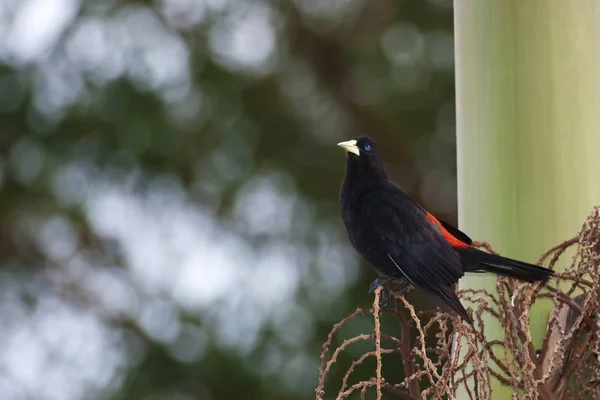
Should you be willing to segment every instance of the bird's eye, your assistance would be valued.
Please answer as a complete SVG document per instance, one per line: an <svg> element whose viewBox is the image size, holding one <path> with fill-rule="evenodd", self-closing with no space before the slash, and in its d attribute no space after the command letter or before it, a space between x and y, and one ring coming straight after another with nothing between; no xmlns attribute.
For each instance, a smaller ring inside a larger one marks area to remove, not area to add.
<svg viewBox="0 0 600 400"><path fill-rule="evenodd" d="M366 151L370 151L371 150L371 146L368 144L367 143L364 147L364 148Z"/></svg>

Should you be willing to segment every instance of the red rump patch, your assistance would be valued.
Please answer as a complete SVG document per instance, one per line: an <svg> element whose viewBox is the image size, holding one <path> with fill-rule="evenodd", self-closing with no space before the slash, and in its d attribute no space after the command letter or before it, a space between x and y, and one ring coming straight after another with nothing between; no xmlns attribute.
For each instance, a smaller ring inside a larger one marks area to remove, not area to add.
<svg viewBox="0 0 600 400"><path fill-rule="evenodd" d="M455 237L449 232L444 228L440 221L431 214L427 212L427 216L428 220L436 226L439 230L443 237L451 246L456 247L464 248L466 247L470 247L468 244L463 242Z"/></svg>

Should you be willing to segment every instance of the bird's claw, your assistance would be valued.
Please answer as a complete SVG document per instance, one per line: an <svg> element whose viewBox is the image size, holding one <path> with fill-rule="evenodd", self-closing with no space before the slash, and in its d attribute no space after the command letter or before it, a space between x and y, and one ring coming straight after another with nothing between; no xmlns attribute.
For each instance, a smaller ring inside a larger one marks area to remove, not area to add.
<svg viewBox="0 0 600 400"><path fill-rule="evenodd" d="M373 294L378 287L382 286L385 288L386 285L396 279L395 277L380 277L371 282L369 289L369 294Z"/></svg>
<svg viewBox="0 0 600 400"><path fill-rule="evenodd" d="M407 279L403 279L400 284L399 284L391 290L398 296L403 296L409 291L410 287L410 283Z"/></svg>
<svg viewBox="0 0 600 400"><path fill-rule="evenodd" d="M381 293L379 304L379 308L382 309L386 308L389 304L390 297L391 297L388 291L384 289Z"/></svg>
<svg viewBox="0 0 600 400"><path fill-rule="evenodd" d="M370 284L369 293L372 294L378 287L382 286L384 288L381 292L379 306L381 308L386 308L390 302L390 298L394 298L394 295L402 296L407 293L410 288L410 283L407 279L400 277L381 277L376 279ZM387 285L394 281L399 281L400 283L392 289L388 289Z"/></svg>

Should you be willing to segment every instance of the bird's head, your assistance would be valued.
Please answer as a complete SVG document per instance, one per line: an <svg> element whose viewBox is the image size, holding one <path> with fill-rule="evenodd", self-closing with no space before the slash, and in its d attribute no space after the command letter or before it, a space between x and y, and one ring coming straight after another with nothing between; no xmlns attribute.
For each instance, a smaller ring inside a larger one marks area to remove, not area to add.
<svg viewBox="0 0 600 400"><path fill-rule="evenodd" d="M371 138L367 136L360 136L350 140L338 143L337 145L343 149L347 154L348 159L347 166L356 169L382 177L387 177L383 163L381 153L375 141Z"/></svg>

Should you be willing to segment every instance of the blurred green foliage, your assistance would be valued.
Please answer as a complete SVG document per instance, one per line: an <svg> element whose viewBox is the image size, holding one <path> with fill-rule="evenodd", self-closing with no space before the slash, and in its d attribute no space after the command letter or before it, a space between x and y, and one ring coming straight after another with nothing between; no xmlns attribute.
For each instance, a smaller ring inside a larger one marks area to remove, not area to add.
<svg viewBox="0 0 600 400"><path fill-rule="evenodd" d="M447 220L455 220L455 176L452 12L450 0L317 1L167 0L158 1L0 0L0 369L0 399L306 399L314 397L321 347L332 325L357 307L369 307L368 283L375 275L362 266L346 239L339 216L338 193L346 158L334 143L362 134L373 136L382 147L391 176L424 205ZM354 323L344 335L371 330L371 320ZM358 345L342 359L348 364L366 349ZM390 360L383 372L393 377L399 364ZM385 323L388 330L397 329L393 320Z"/></svg>

